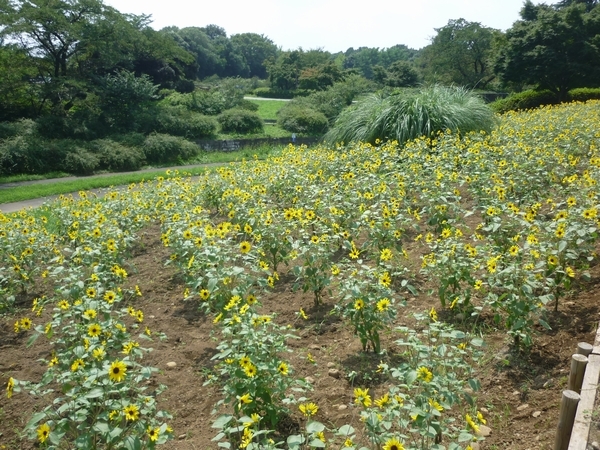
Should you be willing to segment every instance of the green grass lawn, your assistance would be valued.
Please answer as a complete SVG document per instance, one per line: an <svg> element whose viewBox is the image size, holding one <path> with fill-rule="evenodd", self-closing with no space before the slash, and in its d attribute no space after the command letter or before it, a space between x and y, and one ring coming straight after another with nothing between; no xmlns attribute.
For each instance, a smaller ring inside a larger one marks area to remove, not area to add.
<svg viewBox="0 0 600 450"><path fill-rule="evenodd" d="M166 176L166 169L156 171L128 174L124 174L109 176L92 176L74 180L62 181L46 184L36 184L3 189L0 189L0 205L4 203L9 203L55 195L64 194L98 188L104 188L140 182L144 180L151 180L159 176ZM188 172L196 175L203 172L207 169L203 167L189 170Z"/></svg>
<svg viewBox="0 0 600 450"><path fill-rule="evenodd" d="M277 120L276 113L288 102L279 100L248 100L253 103L257 104L259 108L257 112L263 120Z"/></svg>
<svg viewBox="0 0 600 450"><path fill-rule="evenodd" d="M89 176L74 180L57 181L45 184L36 184L6 188L0 188L0 204L15 202L54 195L70 193L85 190L138 183L144 180L150 180L160 176L166 176L167 167L149 172L140 172L95 176ZM201 152L196 158L184 162L179 165L208 164L223 164L253 159L255 155L259 159L264 159L281 151L282 146L274 146L265 145L255 148L248 148L232 152ZM0 178L0 184L9 182L35 180L44 178L38 175L24 175ZM211 168L204 167L196 167L187 169L180 169L180 175L184 172L198 175Z"/></svg>

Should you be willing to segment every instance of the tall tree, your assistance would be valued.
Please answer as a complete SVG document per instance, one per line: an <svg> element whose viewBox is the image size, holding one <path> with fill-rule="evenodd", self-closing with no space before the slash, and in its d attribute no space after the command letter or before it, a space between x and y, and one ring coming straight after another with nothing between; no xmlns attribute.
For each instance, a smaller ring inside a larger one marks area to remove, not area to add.
<svg viewBox="0 0 600 450"><path fill-rule="evenodd" d="M233 77L237 76L246 77L249 75L249 69L243 56L233 44L222 27L212 24L200 29L208 36L215 52L224 63L223 70L216 75L227 77Z"/></svg>
<svg viewBox="0 0 600 450"><path fill-rule="evenodd" d="M271 58L276 58L278 51L277 47L272 40L265 36L254 33L243 33L241 34L232 35L230 39L237 53L242 55L249 70L249 76L255 76L263 79L267 77L266 65L266 61Z"/></svg>
<svg viewBox="0 0 600 450"><path fill-rule="evenodd" d="M394 63L398 61L412 61L420 52L403 45L396 45L391 47L382 49L377 48L361 47L357 49L349 48L345 53L345 57L343 61L343 67L347 69L356 69L365 77L369 79L373 79L377 77L381 78L382 69L387 69ZM381 68L375 69L376 66Z"/></svg>
<svg viewBox="0 0 600 450"><path fill-rule="evenodd" d="M387 70L382 66L374 66L374 79L378 82L391 87L406 87L415 86L419 80L419 74L412 64L406 61L399 60L391 64Z"/></svg>
<svg viewBox="0 0 600 450"><path fill-rule="evenodd" d="M103 4L101 0L5 0L0 3L0 36L12 43L26 56L29 64L35 67L36 73L27 77L30 92L34 90L39 93L38 104L49 104L53 114L64 116L77 104L81 102L92 92L97 92L101 98L103 85L101 81L103 76L125 69L134 71L137 76L148 73L154 81L170 87L182 77L187 66L193 62L193 57L176 45L172 37L149 28L149 18L145 16L123 15L113 8Z"/></svg>
<svg viewBox="0 0 600 450"><path fill-rule="evenodd" d="M194 55L196 62L196 72L195 77L201 79L215 74L219 75L224 72L227 62L218 52L209 36L199 27L188 27L180 29L173 27L169 27L160 31L171 34L173 37L182 48Z"/></svg>
<svg viewBox="0 0 600 450"><path fill-rule="evenodd" d="M302 70L299 77L299 88L319 91L324 90L333 85L334 83L342 80L344 76L340 68L334 63L334 62L330 61L329 62L312 67L308 67Z"/></svg>
<svg viewBox="0 0 600 450"><path fill-rule="evenodd" d="M37 76L37 71L31 60L24 52L12 45L0 45L0 121L7 121L21 117L29 117L34 116L38 113L41 106L39 96L40 87L34 84L30 84L29 80Z"/></svg>
<svg viewBox="0 0 600 450"><path fill-rule="evenodd" d="M180 75L185 65L192 62L191 56L177 47L172 37L156 32L149 27L149 16L123 15L113 8L105 5L101 0L11 0L3 3L0 18L1 34L17 44L38 64L40 76L55 79L70 76L88 77L112 71L119 68L131 69L135 68L138 73L144 72L144 63L150 61L157 66ZM128 65L137 65L138 67L125 67Z"/></svg>
<svg viewBox="0 0 600 450"><path fill-rule="evenodd" d="M70 58L84 51L87 43L86 36L89 32L91 24L100 20L105 8L100 0L11 0L5 7L0 24L4 26L2 33L19 42L22 48L26 50L31 56L50 62L52 69L52 76L56 78L67 75L67 66Z"/></svg>
<svg viewBox="0 0 600 450"><path fill-rule="evenodd" d="M507 30L504 44L500 49L494 63L494 70L505 83L527 84L550 90L556 93L559 100L566 99L569 90L576 87L594 87L600 85L600 5L594 5L590 10L588 2L573 1L564 6L553 7L543 4L535 5L528 0L521 11L521 20L514 23L512 28Z"/></svg>
<svg viewBox="0 0 600 450"><path fill-rule="evenodd" d="M382 65L380 59L380 52L378 48L361 47L357 49L350 48L345 52L346 57L344 61L344 68L349 69L358 69L363 76L368 79L373 79L374 75L373 68L378 65Z"/></svg>
<svg viewBox="0 0 600 450"><path fill-rule="evenodd" d="M476 22L469 22L461 18L457 20L450 20L446 26L436 29L437 33L430 45L423 49L420 59L420 65L427 81L432 81L465 86L471 88L484 88L495 78L490 61L495 36L499 35L500 31L486 27Z"/></svg>
<svg viewBox="0 0 600 450"><path fill-rule="evenodd" d="M284 90L293 90L298 87L301 70L303 69L302 58L302 50L295 50L293 51L281 53L275 61L270 61L267 66L267 70L269 75L269 80L273 87Z"/></svg>
<svg viewBox="0 0 600 450"><path fill-rule="evenodd" d="M562 0L558 2L554 5L558 9L562 8L567 7L573 4L581 4L585 5L586 9L587 12L591 11L597 4L598 6L598 0Z"/></svg>

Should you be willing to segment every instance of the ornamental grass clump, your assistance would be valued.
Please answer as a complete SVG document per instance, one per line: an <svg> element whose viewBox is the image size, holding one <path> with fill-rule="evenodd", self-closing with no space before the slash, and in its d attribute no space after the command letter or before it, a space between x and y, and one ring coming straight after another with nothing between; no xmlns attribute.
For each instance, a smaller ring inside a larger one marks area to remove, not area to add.
<svg viewBox="0 0 600 450"><path fill-rule="evenodd" d="M464 134L473 131L491 131L495 124L494 113L481 99L471 92L463 88L434 85L416 90L408 89L394 92L391 96L384 93L372 94L361 99L356 106L347 109L341 113L332 129L325 136L325 141L331 143L368 142L374 144L379 141L396 140L401 144L421 136L434 137L437 133L448 130Z"/></svg>

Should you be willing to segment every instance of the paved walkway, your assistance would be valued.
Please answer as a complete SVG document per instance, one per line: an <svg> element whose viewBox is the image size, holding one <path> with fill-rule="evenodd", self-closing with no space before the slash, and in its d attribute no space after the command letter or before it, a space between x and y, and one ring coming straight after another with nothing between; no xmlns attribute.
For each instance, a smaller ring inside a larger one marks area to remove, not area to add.
<svg viewBox="0 0 600 450"><path fill-rule="evenodd" d="M223 165L229 163L210 163L206 164L199 164L183 166L177 166L161 168L152 168L129 172L108 173L86 177L71 176L67 177L29 181L15 182L0 184L0 189L12 188L16 187L40 184L49 184L88 178L93 177L105 177L117 175L137 174L142 173L171 170L178 170L183 171L203 167L207 167ZM44 204L45 202L53 200L59 197L59 195L53 195L39 198L10 203L0 204L0 212L4 214L12 213L27 208L35 208ZM109 188L98 188L87 191L101 196ZM70 194L78 199L77 191Z"/></svg>
<svg viewBox="0 0 600 450"><path fill-rule="evenodd" d="M277 101L281 101L288 102L292 100L290 99L272 98L256 97L244 96L243 98L246 100L268 101L273 101L271 100Z"/></svg>

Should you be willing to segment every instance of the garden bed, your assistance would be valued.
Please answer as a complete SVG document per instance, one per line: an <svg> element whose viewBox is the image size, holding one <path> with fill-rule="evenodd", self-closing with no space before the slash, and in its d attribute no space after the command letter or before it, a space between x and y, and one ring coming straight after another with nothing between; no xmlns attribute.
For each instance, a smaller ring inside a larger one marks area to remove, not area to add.
<svg viewBox="0 0 600 450"><path fill-rule="evenodd" d="M559 107L507 116L496 132L458 136L448 133L409 142L313 149L285 147L280 156L219 168L198 177L161 178L107 193L100 201L84 193L37 210L0 217L2 304L6 312L0 331L3 358L1 370L9 398L0 404L5 415L0 445L28 448L20 433L29 419L28 436L44 445L67 437L90 449L98 441L134 448L165 442L166 448L214 448L217 440L233 449L269 445L266 436L294 450L307 438L310 447L430 450L439 444L453 450L551 448L555 436L561 392L566 388L570 358L578 342L594 340L599 312L598 218L600 205L596 186L600 179L599 137L592 130L600 110L592 104ZM45 396L24 380L38 381L45 370L44 386L55 390ZM27 347L30 336L39 338Z"/></svg>
<svg viewBox="0 0 600 450"><path fill-rule="evenodd" d="M510 354L505 332L490 330L485 336L487 346L483 365L476 370L482 387L476 398L486 417L491 433L481 445L481 449L552 449L557 424L562 389L566 389L569 361L578 341L593 341L595 330L593 325L600 313L600 306L596 300L600 294L600 266L595 266L589 286L568 299L553 318L551 332L541 332L528 356ZM140 232L141 240L128 268L130 275L127 286L144 285L143 296L130 304L145 312L144 324L157 333L165 332L169 340L154 342L145 362L161 369L150 386L164 383L169 387L159 398L160 407L172 413L175 440L165 445L164 449L189 450L217 447L211 440L217 432L209 426L216 417L210 413L222 395L211 386L202 386L214 364L217 342L211 338L212 318L198 312L197 303L183 300L184 283L174 269L162 266L171 253L161 244L159 227L150 227ZM353 387L359 385L370 388L375 398L387 384L387 379L376 371L381 360L388 361L400 350L394 343L395 333L386 334L384 346L389 352L384 356L361 352L360 341L329 312L333 305L328 301L321 307L314 309L312 296L293 291L289 276L263 303L264 310L276 313L279 324L290 324L299 340L290 341L293 351L290 361L297 371L296 376L313 378L315 389L309 396L319 406L318 419L327 424L352 424L359 429L359 410L353 402ZM45 368L35 361L51 350L46 346L27 347L25 335L15 335L11 325L19 315L3 317L0 328L0 347L3 355L0 372L21 379L39 379ZM0 448L37 449L36 444L20 437L20 432L34 411L44 403L21 392L11 399L1 398L2 424L0 428ZM395 325L416 325L410 315L438 305L437 299L423 295L410 300ZM286 424L293 430L303 419L297 410ZM300 320L296 314L301 307L307 312L308 320ZM346 376L354 370L359 376L354 384ZM337 378L327 375L331 368L339 370L341 376ZM309 353L315 358L314 365L306 360ZM173 369L167 366L172 362L177 363Z"/></svg>

